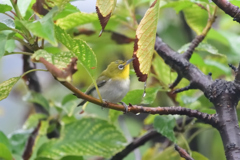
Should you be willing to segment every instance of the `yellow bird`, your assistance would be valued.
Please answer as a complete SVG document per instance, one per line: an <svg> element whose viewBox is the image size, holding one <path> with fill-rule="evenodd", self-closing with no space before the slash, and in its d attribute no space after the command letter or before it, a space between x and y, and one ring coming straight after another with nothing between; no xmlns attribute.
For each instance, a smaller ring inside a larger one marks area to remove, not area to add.
<svg viewBox="0 0 240 160"><path fill-rule="evenodd" d="M127 93L129 90L130 85L129 74L129 65L133 60L135 58L133 58L126 61L118 60L115 61L110 63L107 68L100 75L96 80L99 91L103 100L109 102L116 103L120 102L124 105L126 112L127 110L127 105L122 102L121 101ZM87 90L85 94L91 95L96 98L99 98L96 89L92 84ZM77 106L83 105L86 101L84 100Z"/></svg>

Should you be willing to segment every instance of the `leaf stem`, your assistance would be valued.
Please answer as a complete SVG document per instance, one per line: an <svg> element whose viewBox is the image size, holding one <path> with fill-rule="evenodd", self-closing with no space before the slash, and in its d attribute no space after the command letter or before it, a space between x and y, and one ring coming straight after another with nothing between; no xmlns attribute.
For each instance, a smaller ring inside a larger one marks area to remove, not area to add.
<svg viewBox="0 0 240 160"><path fill-rule="evenodd" d="M14 17L13 17L7 13L3 13L12 19L15 20Z"/></svg>
<svg viewBox="0 0 240 160"><path fill-rule="evenodd" d="M5 55L5 56L15 54L19 54L28 55L30 56L34 53L26 52L11 52L6 54Z"/></svg>
<svg viewBox="0 0 240 160"><path fill-rule="evenodd" d="M16 17L21 20L23 20L23 18L21 14L17 5L17 1L11 0L10 0L15 11Z"/></svg>
<svg viewBox="0 0 240 160"><path fill-rule="evenodd" d="M135 15L134 11L133 11L129 5L128 1L126 0L124 0L125 5L130 14L130 17L131 15L133 22L133 26L132 24L133 27L138 26L138 25Z"/></svg>
<svg viewBox="0 0 240 160"><path fill-rule="evenodd" d="M187 141L183 135L182 132L180 135L186 146L190 156L192 156L192 154L191 150Z"/></svg>
<svg viewBox="0 0 240 160"><path fill-rule="evenodd" d="M38 71L43 71L48 72L48 70L42 69L34 69L30 70L26 72L25 72L20 76L22 77L31 72Z"/></svg>
<svg viewBox="0 0 240 160"><path fill-rule="evenodd" d="M23 40L22 39L15 36L12 38L20 42L22 45L27 47L28 49L33 50L31 46Z"/></svg>

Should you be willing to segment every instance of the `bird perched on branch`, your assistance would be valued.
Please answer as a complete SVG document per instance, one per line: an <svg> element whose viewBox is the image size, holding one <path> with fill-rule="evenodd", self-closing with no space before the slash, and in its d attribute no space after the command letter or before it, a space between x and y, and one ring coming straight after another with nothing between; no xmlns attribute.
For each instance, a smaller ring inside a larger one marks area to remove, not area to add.
<svg viewBox="0 0 240 160"><path fill-rule="evenodd" d="M130 85L129 74L129 65L133 60L135 58L133 58L126 61L118 60L112 62L108 65L107 69L103 71L97 79L96 81L101 97L104 101L115 103L119 102L123 104L125 108L125 112L128 109L126 104L120 101L122 100L129 90ZM85 94L91 95L96 98L99 98L98 94L94 85L92 85L86 90ZM87 102L84 100L77 106L80 106Z"/></svg>

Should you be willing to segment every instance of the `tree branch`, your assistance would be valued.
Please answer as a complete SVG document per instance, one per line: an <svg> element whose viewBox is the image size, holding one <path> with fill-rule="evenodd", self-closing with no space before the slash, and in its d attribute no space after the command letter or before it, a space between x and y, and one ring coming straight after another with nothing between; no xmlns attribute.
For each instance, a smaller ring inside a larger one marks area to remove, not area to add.
<svg viewBox="0 0 240 160"><path fill-rule="evenodd" d="M147 107L132 105L130 104L128 107L128 112L131 112L135 114L138 113L161 114L160 115L178 114L179 115L188 115L186 116L197 118L205 123L212 125L214 127L218 127L218 119L216 115L211 115L197 111L198 110L192 110L187 108L181 107ZM106 108L108 108L125 112L125 107L122 105L112 103L108 102L103 102L99 99L97 99L89 95L85 94L68 82L66 81L62 82L59 83L61 83L75 94L77 97L88 101Z"/></svg>
<svg viewBox="0 0 240 160"><path fill-rule="evenodd" d="M232 17L233 17L233 20L236 21L240 23L240 11L239 7L236 6L232 4L227 0L212 0L215 4L227 14Z"/></svg>
<svg viewBox="0 0 240 160"><path fill-rule="evenodd" d="M175 150L178 151L179 155L187 160L195 160L186 152L187 151L177 145L175 145Z"/></svg>
<svg viewBox="0 0 240 160"><path fill-rule="evenodd" d="M238 83L225 81L226 80L222 80L216 79L218 80L213 81L210 76L203 74L197 67L190 63L178 53L174 51L160 39L158 36L155 43L155 49L159 55L163 58L166 63L180 75L190 81L195 88L199 89L204 92L205 96L212 102L216 109L218 119L220 124L217 128L222 138L226 156L228 160L239 160L240 146L240 131L238 123L238 118L236 112L236 107L239 101L240 97L240 86Z"/></svg>

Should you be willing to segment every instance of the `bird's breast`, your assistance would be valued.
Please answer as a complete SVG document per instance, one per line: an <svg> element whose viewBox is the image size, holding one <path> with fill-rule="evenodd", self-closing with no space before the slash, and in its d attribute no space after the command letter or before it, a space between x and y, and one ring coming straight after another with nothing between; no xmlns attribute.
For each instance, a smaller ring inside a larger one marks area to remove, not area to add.
<svg viewBox="0 0 240 160"><path fill-rule="evenodd" d="M100 86L99 91L101 95L102 99L105 99L103 100L108 101L114 103L120 102L122 100L129 90L130 82L130 81L127 77L127 79L118 80L110 79L101 87ZM94 97L98 98L98 95L96 91L94 91L93 94Z"/></svg>

